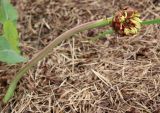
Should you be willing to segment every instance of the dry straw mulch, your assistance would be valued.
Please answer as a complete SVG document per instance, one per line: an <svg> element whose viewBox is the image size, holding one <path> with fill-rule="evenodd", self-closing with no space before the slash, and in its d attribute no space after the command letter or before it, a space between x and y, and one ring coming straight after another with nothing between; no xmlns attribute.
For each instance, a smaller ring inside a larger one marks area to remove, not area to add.
<svg viewBox="0 0 160 113"><path fill-rule="evenodd" d="M103 39L96 41L91 41L91 39L106 28L95 29L74 35L70 40L62 42L58 47L54 48L52 53L47 57L41 61L33 68L26 75L21 81L17 88L16 92L14 96L7 105L0 104L1 113L160 113L160 31L160 25L150 25L148 26L144 26L139 34L135 36L126 37L122 37L115 35L107 36ZM33 56L59 35L73 27L89 21L111 16L120 8L127 5L137 8L141 13L142 19L151 19L160 17L160 0L14 0L13 2L19 11L20 16L18 28L20 33L22 51L24 56L30 58ZM21 68L23 64L19 64L14 66L10 66L0 63L0 100L4 95L7 87L15 73Z"/></svg>

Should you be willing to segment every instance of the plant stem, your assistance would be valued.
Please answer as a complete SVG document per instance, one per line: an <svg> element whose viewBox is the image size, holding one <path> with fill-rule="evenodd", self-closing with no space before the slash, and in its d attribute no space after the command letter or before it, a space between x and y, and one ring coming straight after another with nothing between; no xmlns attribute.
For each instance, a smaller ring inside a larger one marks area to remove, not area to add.
<svg viewBox="0 0 160 113"><path fill-rule="evenodd" d="M112 29L108 29L110 30L107 30L99 34L96 38L97 39L98 39L102 38L108 34L113 34L114 32L114 30Z"/></svg>
<svg viewBox="0 0 160 113"><path fill-rule="evenodd" d="M66 31L66 32L59 36L54 40L47 46L42 50L33 58L23 67L20 70L16 75L14 79L13 77L13 80L9 86L8 90L7 90L6 94L3 99L3 102L6 103L8 102L10 98L14 95L14 92L16 88L17 84L19 81L31 67L35 65L39 61L45 57L51 52L53 47L55 47L59 44L64 40L69 39L73 34L86 30L94 28L101 27L106 25L111 24L112 20L112 18L107 18L109 19L104 19L91 22L90 22L83 24L71 29L71 30Z"/></svg>
<svg viewBox="0 0 160 113"><path fill-rule="evenodd" d="M142 21L141 24L143 25L156 24L160 24L160 19L153 19L155 20L150 20Z"/></svg>

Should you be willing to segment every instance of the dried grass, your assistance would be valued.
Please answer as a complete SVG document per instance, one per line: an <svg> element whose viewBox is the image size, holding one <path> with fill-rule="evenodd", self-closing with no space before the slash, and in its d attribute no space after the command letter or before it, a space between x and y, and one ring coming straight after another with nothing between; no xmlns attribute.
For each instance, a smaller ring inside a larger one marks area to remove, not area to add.
<svg viewBox="0 0 160 113"><path fill-rule="evenodd" d="M160 42L160 25L151 25L143 27L142 32L136 36L128 37L120 37L115 35L109 36L104 40L93 42L87 39L92 38L99 32L105 30L105 28L92 30L77 34L71 39L54 48L52 53L46 58L41 61L22 79L12 100L6 105L0 105L1 113L160 113ZM134 7L141 11L143 19L160 18L160 3L155 0L111 0L113 1L105 0L26 0L13 1L19 10L20 15L19 28L21 39L21 45L24 55L30 58L36 53L46 46L49 42L65 31L77 25L93 20L110 16L121 7L125 5L129 5ZM8 66L4 64L0 64L0 72L1 76L0 81L0 98L4 95L11 78L22 65Z"/></svg>

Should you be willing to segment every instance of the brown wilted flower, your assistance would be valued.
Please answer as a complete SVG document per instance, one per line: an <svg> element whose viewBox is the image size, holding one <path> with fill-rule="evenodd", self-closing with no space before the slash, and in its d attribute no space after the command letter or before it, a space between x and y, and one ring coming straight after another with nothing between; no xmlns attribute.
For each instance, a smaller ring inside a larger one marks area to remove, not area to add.
<svg viewBox="0 0 160 113"><path fill-rule="evenodd" d="M140 18L140 15L137 10L134 9L130 7L126 7L121 10L115 13L115 17L114 15L112 22L113 29L117 32L122 35L132 35L137 34L141 27L141 22L142 22Z"/></svg>

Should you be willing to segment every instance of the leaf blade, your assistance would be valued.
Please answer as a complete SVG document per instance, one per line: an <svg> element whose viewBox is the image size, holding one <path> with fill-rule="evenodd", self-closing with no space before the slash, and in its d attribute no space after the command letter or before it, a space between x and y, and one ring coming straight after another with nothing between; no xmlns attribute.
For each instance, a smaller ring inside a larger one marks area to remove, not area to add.
<svg viewBox="0 0 160 113"><path fill-rule="evenodd" d="M5 21L3 28L4 32L4 35L12 50L13 49L14 50L18 53L20 53L20 51L18 47L19 46L18 33L16 27L13 23L14 22L7 20L9 21Z"/></svg>
<svg viewBox="0 0 160 113"><path fill-rule="evenodd" d="M18 54L12 50L6 50L8 49L4 50L0 50L0 61L5 62L9 64L14 64L27 61L26 59Z"/></svg>
<svg viewBox="0 0 160 113"><path fill-rule="evenodd" d="M0 36L0 50L9 49L10 49L9 43L7 41L4 36Z"/></svg>
<svg viewBox="0 0 160 113"><path fill-rule="evenodd" d="M18 18L18 12L17 11L8 0L0 0L0 22L3 23L7 20L10 20L15 22Z"/></svg>

